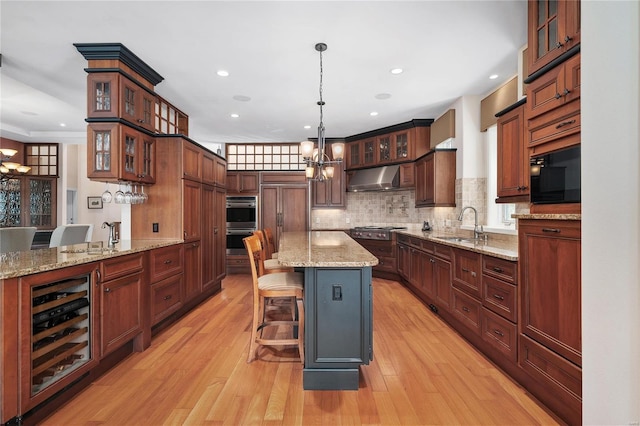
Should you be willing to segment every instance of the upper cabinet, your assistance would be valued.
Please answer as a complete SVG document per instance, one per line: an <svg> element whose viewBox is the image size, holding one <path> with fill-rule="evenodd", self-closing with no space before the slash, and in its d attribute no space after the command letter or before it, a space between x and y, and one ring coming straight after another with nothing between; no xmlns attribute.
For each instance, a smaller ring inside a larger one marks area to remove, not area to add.
<svg viewBox="0 0 640 426"><path fill-rule="evenodd" d="M443 150L435 150L426 155L415 162L415 174L416 188L415 207L455 207L456 149L445 149Z"/></svg>
<svg viewBox="0 0 640 426"><path fill-rule="evenodd" d="M580 44L580 1L572 0L529 0L528 5L528 45L529 59L528 74L531 75Z"/></svg>
<svg viewBox="0 0 640 426"><path fill-rule="evenodd" d="M525 124L524 105L522 104L498 117L497 126L497 202L527 202L529 194L529 155L525 140Z"/></svg>
<svg viewBox="0 0 640 426"><path fill-rule="evenodd" d="M413 161L429 151L430 134L429 127L434 120L416 120L352 136L347 138L345 166L347 170L372 167Z"/></svg>
<svg viewBox="0 0 640 426"><path fill-rule="evenodd" d="M259 172L250 172L227 172L227 192L230 194L257 195L259 191Z"/></svg>
<svg viewBox="0 0 640 426"><path fill-rule="evenodd" d="M334 170L333 178L322 181L311 181L312 208L331 208L342 209L346 208L346 177L344 163L333 164ZM331 143L327 143L328 156L332 159Z"/></svg>

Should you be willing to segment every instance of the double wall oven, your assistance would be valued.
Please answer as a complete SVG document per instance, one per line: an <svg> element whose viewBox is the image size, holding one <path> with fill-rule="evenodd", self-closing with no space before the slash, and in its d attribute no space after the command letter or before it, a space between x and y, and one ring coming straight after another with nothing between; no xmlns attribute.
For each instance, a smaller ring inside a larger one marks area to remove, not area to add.
<svg viewBox="0 0 640 426"><path fill-rule="evenodd" d="M257 196L227 196L226 201L226 251L227 255L241 255L247 253L243 242L243 238L252 235L257 228Z"/></svg>

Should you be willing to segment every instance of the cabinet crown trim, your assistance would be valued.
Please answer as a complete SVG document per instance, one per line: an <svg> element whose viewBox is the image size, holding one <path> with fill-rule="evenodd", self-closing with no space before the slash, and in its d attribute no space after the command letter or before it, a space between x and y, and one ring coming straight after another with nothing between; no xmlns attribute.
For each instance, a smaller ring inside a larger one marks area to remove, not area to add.
<svg viewBox="0 0 640 426"><path fill-rule="evenodd" d="M344 141L349 142L364 139L381 135L394 132L413 128L418 127L430 127L434 120L435 119L413 119L413 120L406 122L381 128L350 136L346 137Z"/></svg>

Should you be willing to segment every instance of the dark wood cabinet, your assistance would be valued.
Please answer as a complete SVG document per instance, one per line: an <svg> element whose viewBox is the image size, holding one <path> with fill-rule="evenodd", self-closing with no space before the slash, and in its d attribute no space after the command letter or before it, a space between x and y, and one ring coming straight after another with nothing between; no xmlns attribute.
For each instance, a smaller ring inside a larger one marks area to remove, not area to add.
<svg viewBox="0 0 640 426"><path fill-rule="evenodd" d="M192 242L184 243L184 294L183 292L185 304L201 294L203 289L202 274L202 258L201 245L200 241L196 241Z"/></svg>
<svg viewBox="0 0 640 426"><path fill-rule="evenodd" d="M185 179L183 182L183 225L184 229L183 234L183 239L186 241L199 240L201 237L201 208L202 202L201 185L200 183Z"/></svg>
<svg viewBox="0 0 640 426"><path fill-rule="evenodd" d="M525 136L526 127L525 123L524 104L512 110L499 117L497 123L497 202L517 202L528 201L530 191L529 186L530 173L529 154Z"/></svg>
<svg viewBox="0 0 640 426"><path fill-rule="evenodd" d="M346 145L346 169L373 167L377 164L376 147L376 139L374 137L351 142Z"/></svg>
<svg viewBox="0 0 640 426"><path fill-rule="evenodd" d="M415 207L436 207L455 206L456 153L456 149L448 149L446 150L435 150L423 157L417 160L415 164L416 196Z"/></svg>
<svg viewBox="0 0 640 426"><path fill-rule="evenodd" d="M202 185L202 213L201 217L202 227L202 274L203 288L206 289L211 286L220 286L221 281L225 274L225 255L226 251L225 226L225 216L219 213L223 212L226 200L226 193L223 188L207 185Z"/></svg>
<svg viewBox="0 0 640 426"><path fill-rule="evenodd" d="M227 172L227 192L230 194L255 195L259 194L259 172Z"/></svg>
<svg viewBox="0 0 640 426"><path fill-rule="evenodd" d="M535 0L528 2L528 75L531 75L580 44L580 0Z"/></svg>
<svg viewBox="0 0 640 426"><path fill-rule="evenodd" d="M90 123L88 127L88 152L87 175L90 179L105 181L125 181L150 184L155 182L155 169L156 153L154 137L130 127L115 123Z"/></svg>
<svg viewBox="0 0 640 426"><path fill-rule="evenodd" d="M539 397L570 424L579 424L581 420L581 367L582 363L581 348L581 224L579 220L570 221L558 220L521 220L518 225L521 294L519 316L520 330L518 358L519 366L544 387L546 395Z"/></svg>
<svg viewBox="0 0 640 426"><path fill-rule="evenodd" d="M182 244L179 244L151 250L149 254L149 277L151 326L155 325L182 307L183 303L182 292L183 294L183 272L184 250Z"/></svg>
<svg viewBox="0 0 640 426"><path fill-rule="evenodd" d="M581 89L581 55L578 53L547 72L527 86L527 103L526 101L527 118L531 119L537 116L574 101L580 99Z"/></svg>
<svg viewBox="0 0 640 426"><path fill-rule="evenodd" d="M278 247L279 239L283 232L307 231L309 227L308 218L309 214L308 205L308 186L304 173L267 173L263 172L261 176L262 182L260 192L260 219L259 228L271 228L274 232L275 246Z"/></svg>
<svg viewBox="0 0 640 426"><path fill-rule="evenodd" d="M311 181L312 204L312 208L321 208L342 209L346 208L346 183L345 164L343 162L332 165L334 168L334 178L323 181ZM327 152L331 152L330 147Z"/></svg>
<svg viewBox="0 0 640 426"><path fill-rule="evenodd" d="M454 266L453 271L453 279L452 283L454 287L466 292L479 300L481 296L481 255L472 251L454 248L453 253Z"/></svg>
<svg viewBox="0 0 640 426"><path fill-rule="evenodd" d="M143 304L147 303L145 295L144 254L133 254L122 257L118 257L103 261L100 266L100 278L99 282L100 296L100 352L102 357L114 351L134 338L142 335L144 323L143 314ZM137 343L133 346L138 350L143 350L141 343Z"/></svg>

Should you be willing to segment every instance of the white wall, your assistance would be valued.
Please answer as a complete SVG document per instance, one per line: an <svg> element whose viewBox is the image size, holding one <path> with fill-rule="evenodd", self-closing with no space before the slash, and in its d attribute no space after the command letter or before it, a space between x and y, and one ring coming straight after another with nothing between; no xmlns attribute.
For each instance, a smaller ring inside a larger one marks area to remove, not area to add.
<svg viewBox="0 0 640 426"><path fill-rule="evenodd" d="M459 98L447 109L455 109L455 137L452 142L452 147L457 148L456 163L456 179L486 177L485 153L486 149L484 141L483 135L480 131L480 106L481 96L473 96L467 95Z"/></svg>
<svg viewBox="0 0 640 426"><path fill-rule="evenodd" d="M582 239L583 411L583 422L588 425L623 424L637 424L640 420L640 286L639 282L640 238L639 208L640 204L639 151L640 84L639 51L640 2L635 1L582 1L582 89L581 100L582 122Z"/></svg>

